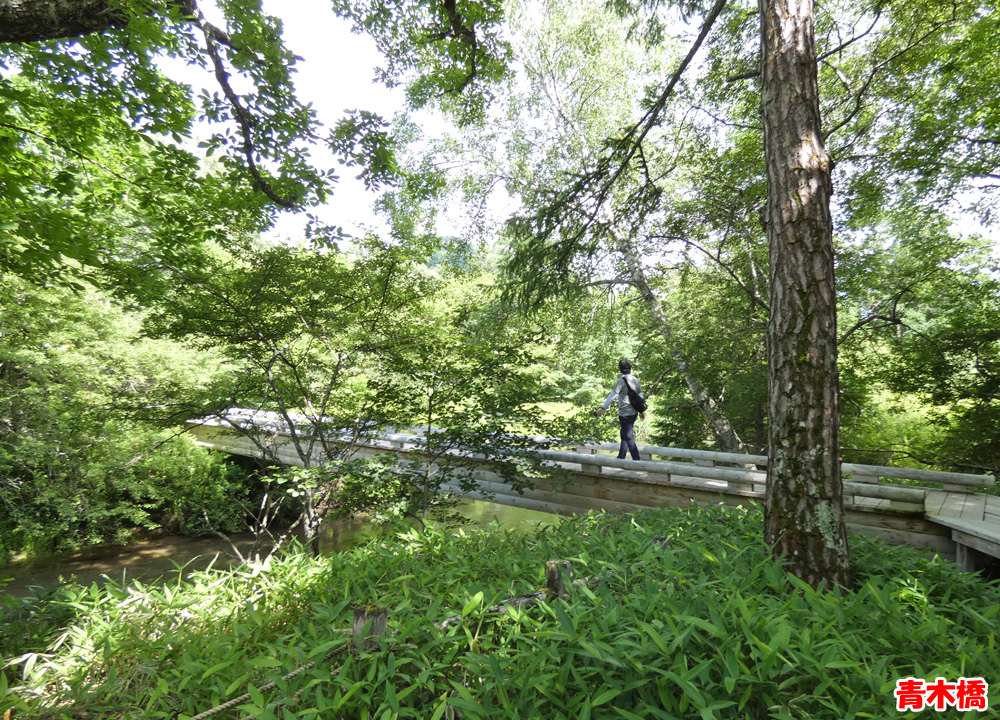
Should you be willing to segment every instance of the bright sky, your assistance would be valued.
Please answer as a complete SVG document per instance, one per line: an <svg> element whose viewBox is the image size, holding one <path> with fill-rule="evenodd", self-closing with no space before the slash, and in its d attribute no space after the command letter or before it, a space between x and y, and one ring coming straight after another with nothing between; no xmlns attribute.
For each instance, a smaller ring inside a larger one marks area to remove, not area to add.
<svg viewBox="0 0 1000 720"><path fill-rule="evenodd" d="M300 99L313 105L321 122L331 127L348 110L363 109L375 112L390 120L405 101L401 87L391 90L373 82L375 68L383 61L370 37L351 33L348 21L336 16L327 0L263 0L265 13L283 19L285 45L304 60L297 65L296 86ZM319 213L325 221L340 225L350 234L356 234L364 227L381 228L385 225L372 214L371 206L376 196L354 177L356 169L345 168L337 172L341 178L327 206ZM285 214L272 234L277 237L285 236L293 240L302 236L305 219ZM333 156L314 158L319 164L334 163Z"/></svg>
<svg viewBox="0 0 1000 720"><path fill-rule="evenodd" d="M351 33L349 23L335 15L328 0L263 0L264 12L283 20L285 46L304 59L296 65L295 85L300 101L313 105L321 122L331 128L343 115L346 110L363 109L379 113L389 121L406 101L401 87L391 90L373 82L375 68L383 61L371 38ZM366 227L382 231L386 225L371 211L376 194L366 190L362 182L355 179L356 168L342 168L337 171L340 179L326 207L315 210L325 222L341 226L349 234L360 234ZM267 237L294 241L303 237L306 220L304 214L284 213ZM169 73L193 85L206 87L214 91L217 87L211 73L168 61ZM314 162L321 167L338 165L332 154L314 146L312 151ZM220 12L208 3L199 3L208 20L226 26ZM233 76L234 87L239 92L238 78Z"/></svg>
<svg viewBox="0 0 1000 720"><path fill-rule="evenodd" d="M327 0L263 0L264 11L283 20L285 45L305 60L299 63L295 81L300 100L313 105L321 122L331 127L347 110L362 109L376 112L388 119L405 103L401 87L390 90L373 82L374 68L382 62L371 38L351 33L348 22L336 16ZM357 234L365 227L382 228L383 224L372 214L371 207L375 194L365 190L363 183L354 178L355 169L345 168L337 172L341 178L326 208L319 211L323 220L341 226L350 234ZM302 236L305 218L285 213L272 233L273 237L295 240ZM335 162L332 156L314 158L321 165Z"/></svg>

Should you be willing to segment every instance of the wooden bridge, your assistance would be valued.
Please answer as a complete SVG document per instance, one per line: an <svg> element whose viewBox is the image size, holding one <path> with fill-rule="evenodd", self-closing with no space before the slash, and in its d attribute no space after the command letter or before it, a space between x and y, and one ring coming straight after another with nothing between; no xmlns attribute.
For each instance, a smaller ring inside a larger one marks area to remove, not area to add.
<svg viewBox="0 0 1000 720"><path fill-rule="evenodd" d="M454 484L442 488L471 498L565 515L597 510L628 512L655 506L689 507L693 504L743 506L765 502L767 457L640 445L641 461L621 460L607 453L617 453L618 443L595 443L568 449L538 451L544 459L569 471L569 481L538 480L534 488L519 493L486 466L468 471L478 481L480 490L469 494ZM843 467L845 520L852 530L879 537L886 541L930 550L973 571L1000 557L1000 497L974 491L996 485L994 476L931 471L844 463ZM220 451L252 457L267 456L288 465L302 465L304 451L316 465L322 461L319 445L310 449L308 433L301 433L296 447L284 422L255 411L236 411L222 419L192 422L190 432L199 444ZM420 459L424 433L417 431L388 433L356 443L353 453L356 458L392 453L406 460ZM897 478L941 484L941 489L892 484Z"/></svg>

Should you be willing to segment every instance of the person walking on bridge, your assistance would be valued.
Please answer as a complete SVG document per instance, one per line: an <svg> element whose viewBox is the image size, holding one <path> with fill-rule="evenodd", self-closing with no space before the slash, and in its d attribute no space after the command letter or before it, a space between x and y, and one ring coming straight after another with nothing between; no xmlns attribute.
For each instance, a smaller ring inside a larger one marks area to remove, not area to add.
<svg viewBox="0 0 1000 720"><path fill-rule="evenodd" d="M641 388L638 379L631 375L631 364L629 360L622 358L619 363L620 377L596 414L599 418L617 396L621 442L618 459L626 459L626 450L631 454L632 460L639 460L640 456L635 441L633 427L637 417L644 419L645 403L640 404L641 410L633 405L630 394L634 393L638 400L642 400Z"/></svg>

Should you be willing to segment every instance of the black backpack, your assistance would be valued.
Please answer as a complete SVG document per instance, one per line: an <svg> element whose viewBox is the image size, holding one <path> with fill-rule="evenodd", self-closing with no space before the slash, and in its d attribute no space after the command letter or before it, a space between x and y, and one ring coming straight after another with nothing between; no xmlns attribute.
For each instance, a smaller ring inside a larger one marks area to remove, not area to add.
<svg viewBox="0 0 1000 720"><path fill-rule="evenodd" d="M626 377L623 374L622 378L625 382L626 387L630 404L639 413L644 413L648 408L646 401L634 390L633 390Z"/></svg>

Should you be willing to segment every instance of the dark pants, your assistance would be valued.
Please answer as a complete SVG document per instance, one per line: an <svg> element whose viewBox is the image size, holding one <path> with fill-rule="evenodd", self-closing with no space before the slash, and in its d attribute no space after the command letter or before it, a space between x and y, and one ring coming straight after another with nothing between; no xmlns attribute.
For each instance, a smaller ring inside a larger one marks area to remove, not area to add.
<svg viewBox="0 0 1000 720"><path fill-rule="evenodd" d="M619 415L621 442L618 459L626 459L626 449L630 453L633 460L640 460L640 455L635 442L633 428L635 422L637 418L637 414L625 416Z"/></svg>

